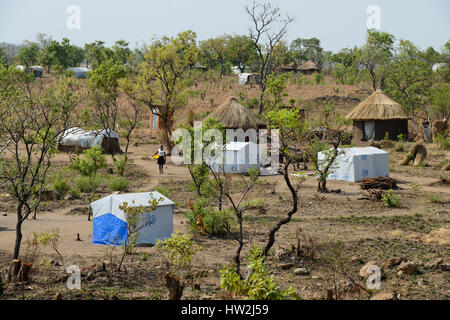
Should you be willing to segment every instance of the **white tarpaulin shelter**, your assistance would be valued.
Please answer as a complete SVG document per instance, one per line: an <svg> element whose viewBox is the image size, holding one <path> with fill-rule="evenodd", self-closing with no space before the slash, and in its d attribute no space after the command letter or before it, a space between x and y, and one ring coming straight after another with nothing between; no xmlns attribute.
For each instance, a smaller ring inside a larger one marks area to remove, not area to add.
<svg viewBox="0 0 450 320"><path fill-rule="evenodd" d="M382 150L374 147L368 147L364 148L353 148L339 149L340 153L336 159L332 167L332 171L328 177L331 180L340 180L354 182L360 181L364 178L375 177L384 177L389 176L388 156L388 152ZM326 152L319 152L318 157L319 163L324 161L326 158Z"/></svg>
<svg viewBox="0 0 450 320"><path fill-rule="evenodd" d="M66 70L73 71L76 78L86 78L89 71L91 71L90 69L83 67L70 67Z"/></svg>
<svg viewBox="0 0 450 320"><path fill-rule="evenodd" d="M212 169L216 172L237 173L244 173L248 172L250 168L255 167L259 169L261 167L261 163L259 154L258 145L252 142L230 142L223 147L223 156L219 155L214 159L211 160L210 164Z"/></svg>
<svg viewBox="0 0 450 320"><path fill-rule="evenodd" d="M126 201L128 205L143 206L150 209L149 201L152 199L161 200L154 211L149 212L145 212L137 227L147 225L139 230L137 238L136 245L142 245L155 244L156 240L170 238L173 232L173 221L174 203L160 193L156 192L133 193L125 194L115 194L102 198L90 204L93 211L93 243L105 245L122 245L126 241L128 230L128 226L125 214L119 207Z"/></svg>
<svg viewBox="0 0 450 320"><path fill-rule="evenodd" d="M95 146L101 146L104 138L115 139L119 140L118 134L111 130L101 130L87 131L82 129L78 127L74 127L68 129L61 134L59 141L60 145L72 147L91 148Z"/></svg>

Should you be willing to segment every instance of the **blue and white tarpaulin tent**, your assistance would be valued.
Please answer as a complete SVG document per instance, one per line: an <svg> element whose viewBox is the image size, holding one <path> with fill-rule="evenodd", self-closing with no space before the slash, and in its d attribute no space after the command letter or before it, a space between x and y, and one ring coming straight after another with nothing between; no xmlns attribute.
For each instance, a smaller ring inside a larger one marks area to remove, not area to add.
<svg viewBox="0 0 450 320"><path fill-rule="evenodd" d="M130 205L137 206L141 205L149 209L150 207L149 201L152 199L161 200L154 211L144 213L144 217L139 222L138 227L146 223L146 226L139 230L136 242L136 245L142 245L155 244L157 239L163 240L170 237L173 232L173 221L174 203L166 197L156 191L154 192L120 194L115 194L102 198L90 204L93 211L93 243L105 245L122 245L126 241L128 230L125 213L119 208L125 201Z"/></svg>
<svg viewBox="0 0 450 320"><path fill-rule="evenodd" d="M378 177L384 177L389 176L388 156L388 152L382 150L374 147L367 147L365 148L353 148L339 149L340 153L334 162L330 173L327 179L332 180L340 180L354 182L360 182L363 178ZM319 152L318 155L319 165L325 165L326 152Z"/></svg>

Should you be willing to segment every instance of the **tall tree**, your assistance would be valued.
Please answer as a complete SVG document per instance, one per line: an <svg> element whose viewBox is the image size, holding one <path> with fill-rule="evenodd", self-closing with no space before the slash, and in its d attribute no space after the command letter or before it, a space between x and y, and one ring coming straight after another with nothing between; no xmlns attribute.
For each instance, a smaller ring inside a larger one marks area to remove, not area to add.
<svg viewBox="0 0 450 320"><path fill-rule="evenodd" d="M393 56L394 46L394 36L388 33L379 31L370 28L367 32L367 40L362 49L358 61L360 66L366 71L372 85L373 91L380 89L384 90L388 71L388 66Z"/></svg>
<svg viewBox="0 0 450 320"><path fill-rule="evenodd" d="M298 65L308 60L311 60L321 65L324 63L324 54L322 46L321 48L321 43L319 39L315 38L305 39L297 38L291 42L290 49L292 56L293 61Z"/></svg>
<svg viewBox="0 0 450 320"><path fill-rule="evenodd" d="M229 52L228 46L229 36L225 34L225 35L220 36L203 41L200 42L199 46L201 58L205 61L209 68L216 68L218 65L220 68L220 77L222 77L224 73L225 69L225 65L228 60L228 50Z"/></svg>
<svg viewBox="0 0 450 320"><path fill-rule="evenodd" d="M428 64L426 53L422 52L411 42L407 40L401 40L399 44L395 58L389 67L389 73L387 79L386 87L387 91L391 93L394 99L414 115L425 106L427 96L429 96L431 88L435 81L432 69L432 65Z"/></svg>
<svg viewBox="0 0 450 320"><path fill-rule="evenodd" d="M240 71L244 72L246 66L250 66L257 61L257 53L254 46L252 40L248 36L244 35L236 35L230 37L228 43L229 48L228 53L230 62L235 66L239 67Z"/></svg>
<svg viewBox="0 0 450 320"><path fill-rule="evenodd" d="M178 34L176 38L163 37L162 39L156 40L148 47L144 56L145 60L138 69L138 73L133 77L133 85L128 87L127 94L134 100L150 108L151 112L158 115L163 124L163 128L159 133L159 137L169 155L174 144L172 140L172 136L173 116L176 109L183 106L185 102L182 98L181 92L185 86L184 78L186 73L189 69L197 60L199 53L196 43L196 33L189 30Z"/></svg>
<svg viewBox="0 0 450 320"><path fill-rule="evenodd" d="M263 101L266 88L267 77L275 70L279 61L276 57L277 52L276 48L280 43L287 32L287 27L294 19L288 15L283 18L280 13L280 9L269 3L260 4L254 0L252 4L245 7L247 13L251 20L252 25L249 30L249 37L252 41L258 55L259 65L259 75L260 79L259 86L260 90L259 107L259 113L262 114L264 110L264 106Z"/></svg>
<svg viewBox="0 0 450 320"><path fill-rule="evenodd" d="M31 45L21 48L18 54L17 58L20 64L24 65L27 68L37 63L38 55L40 50L38 45L33 43Z"/></svg>

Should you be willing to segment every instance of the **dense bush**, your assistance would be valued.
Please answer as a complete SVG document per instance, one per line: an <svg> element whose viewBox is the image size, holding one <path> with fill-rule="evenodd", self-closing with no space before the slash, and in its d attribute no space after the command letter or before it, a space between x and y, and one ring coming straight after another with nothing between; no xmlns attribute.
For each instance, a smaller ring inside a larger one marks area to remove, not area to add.
<svg viewBox="0 0 450 320"><path fill-rule="evenodd" d="M61 175L56 175L54 178L52 186L52 189L63 195L67 194L71 189L71 187L69 183L68 184L68 179L60 176Z"/></svg>
<svg viewBox="0 0 450 320"><path fill-rule="evenodd" d="M101 177L97 177L93 180L92 181L90 177L84 176L78 176L74 181L76 188L80 191L86 193L90 193L96 190L101 185L102 181Z"/></svg>
<svg viewBox="0 0 450 320"><path fill-rule="evenodd" d="M198 230L201 234L208 235L218 235L226 233L227 229L230 230L234 221L234 217L229 210L224 210L220 211L214 210L209 204L211 199L202 198L198 198L194 203L190 202L188 210L184 214L189 224L194 230Z"/></svg>
<svg viewBox="0 0 450 320"><path fill-rule="evenodd" d="M107 187L113 191L124 191L127 187L129 184L129 180L123 177L119 177L115 176L114 177L110 177L107 181Z"/></svg>

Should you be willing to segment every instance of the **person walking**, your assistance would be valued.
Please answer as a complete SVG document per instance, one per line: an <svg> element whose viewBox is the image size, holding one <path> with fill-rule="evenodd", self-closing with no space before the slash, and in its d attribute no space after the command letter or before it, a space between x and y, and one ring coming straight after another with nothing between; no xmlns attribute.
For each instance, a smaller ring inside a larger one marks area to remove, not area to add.
<svg viewBox="0 0 450 320"><path fill-rule="evenodd" d="M162 144L161 144L160 149L157 150L154 155L158 154L158 157L157 162L159 166L159 172L160 174L164 174L164 170L163 172L165 161L166 163L166 158L165 151Z"/></svg>

